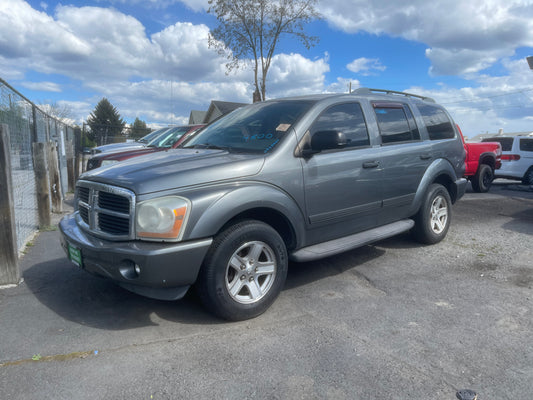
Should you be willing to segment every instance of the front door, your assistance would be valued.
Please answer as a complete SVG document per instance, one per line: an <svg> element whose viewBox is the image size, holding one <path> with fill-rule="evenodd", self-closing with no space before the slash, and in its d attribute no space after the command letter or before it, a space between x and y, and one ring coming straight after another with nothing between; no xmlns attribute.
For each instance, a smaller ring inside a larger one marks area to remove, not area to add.
<svg viewBox="0 0 533 400"><path fill-rule="evenodd" d="M350 102L334 105L322 112L309 129L308 136L320 131L334 131L343 133L347 140L347 144L340 149L324 151L303 160L303 174L305 191L306 209L309 227L309 242L318 242L329 240L367 229L376 225L378 213L381 207L381 181L380 148L371 146L365 121L360 104L356 102ZM314 232L314 228L319 228L320 235Z"/></svg>

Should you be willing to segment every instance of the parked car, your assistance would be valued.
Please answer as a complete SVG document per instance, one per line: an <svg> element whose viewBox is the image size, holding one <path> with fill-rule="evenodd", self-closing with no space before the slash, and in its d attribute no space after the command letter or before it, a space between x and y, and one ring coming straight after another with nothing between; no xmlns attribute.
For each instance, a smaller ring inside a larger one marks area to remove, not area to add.
<svg viewBox="0 0 533 400"><path fill-rule="evenodd" d="M502 148L499 142L466 142L458 126L458 129L462 137L466 153L465 168L464 176L470 181L474 191L480 193L488 192L495 176L495 171L501 167Z"/></svg>
<svg viewBox="0 0 533 400"><path fill-rule="evenodd" d="M98 154L92 157L88 160L86 169L87 171L104 166L111 165L117 162L123 161L131 158L156 152L175 148L190 134L206 125L189 125L187 126L180 126L167 129L161 134L158 135L145 146L141 148L123 149L122 151L114 152L107 152Z"/></svg>
<svg viewBox="0 0 533 400"><path fill-rule="evenodd" d="M153 131L136 141L113 143L95 147L91 149L91 154L107 153L111 152L126 151L136 148L144 148L150 142L170 129L172 127L164 127Z"/></svg>
<svg viewBox="0 0 533 400"><path fill-rule="evenodd" d="M497 178L503 178L521 180L523 184L529 185L533 185L533 136L494 136L496 137L485 138L481 141L486 142L499 142L502 147L502 167L494 173Z"/></svg>
<svg viewBox="0 0 533 400"><path fill-rule="evenodd" d="M252 318L264 312L278 296L285 282L289 260L304 262L326 257L408 231L421 243L434 244L446 237L451 222L452 204L464 194L467 182L464 177L465 152L459 132L446 110L431 99L403 93L358 88L354 93L307 96L259 102L236 110L204 128L178 149L129 160L83 174L76 183L75 212L60 221L61 243L71 261L88 272L113 280L126 289L151 298L174 300L182 297L195 284L203 304L217 316L231 320Z"/></svg>

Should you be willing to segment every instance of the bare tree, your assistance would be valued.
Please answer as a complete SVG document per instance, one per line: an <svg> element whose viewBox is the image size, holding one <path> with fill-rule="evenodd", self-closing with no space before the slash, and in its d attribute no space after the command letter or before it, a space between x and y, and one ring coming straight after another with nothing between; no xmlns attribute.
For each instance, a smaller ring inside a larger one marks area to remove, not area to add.
<svg viewBox="0 0 533 400"><path fill-rule="evenodd" d="M315 9L316 0L208 0L209 6L208 12L216 15L219 25L209 33L209 46L216 49L219 53L228 57L229 61L226 65L227 72L230 72L248 59L251 59L253 64L255 89L254 98L259 98L264 101L266 97L266 81L268 72L279 41L282 36L294 36L308 49L318 43L318 37L307 35L304 30L304 26L311 21L321 17Z"/></svg>
<svg viewBox="0 0 533 400"><path fill-rule="evenodd" d="M39 108L44 112L51 116L56 118L62 122L67 123L72 123L75 118L74 113L72 109L69 105L64 103L60 104L58 102L45 100L39 102Z"/></svg>

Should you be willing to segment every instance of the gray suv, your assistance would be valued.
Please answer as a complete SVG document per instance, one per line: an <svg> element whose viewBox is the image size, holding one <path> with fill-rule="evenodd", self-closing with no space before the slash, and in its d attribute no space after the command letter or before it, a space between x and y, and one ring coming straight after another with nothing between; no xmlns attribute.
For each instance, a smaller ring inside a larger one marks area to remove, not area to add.
<svg viewBox="0 0 533 400"><path fill-rule="evenodd" d="M252 318L264 312L273 302L284 286L289 261L304 262L330 256L410 230L418 241L429 245L444 239L450 225L452 204L464 194L467 180L463 179L465 151L455 124L445 110L431 99L404 93L361 88L351 94L319 95L266 101L241 108L213 123L186 142L183 147L134 159L83 174L77 182L74 213L63 218L60 224L62 246L71 260L86 271L112 280L128 290L152 298L174 300L183 297L191 285L195 285L204 304L217 316L231 320Z"/></svg>

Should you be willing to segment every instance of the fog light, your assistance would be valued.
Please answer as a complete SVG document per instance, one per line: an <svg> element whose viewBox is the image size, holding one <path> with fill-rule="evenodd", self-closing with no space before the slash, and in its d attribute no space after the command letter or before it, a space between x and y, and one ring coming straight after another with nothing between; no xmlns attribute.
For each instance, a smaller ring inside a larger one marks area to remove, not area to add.
<svg viewBox="0 0 533 400"><path fill-rule="evenodd" d="M129 279L135 279L139 277L141 271L141 267L132 261L130 260L124 260L120 263L119 267L119 271L124 278Z"/></svg>

